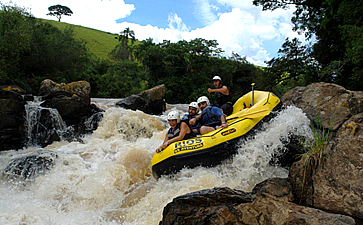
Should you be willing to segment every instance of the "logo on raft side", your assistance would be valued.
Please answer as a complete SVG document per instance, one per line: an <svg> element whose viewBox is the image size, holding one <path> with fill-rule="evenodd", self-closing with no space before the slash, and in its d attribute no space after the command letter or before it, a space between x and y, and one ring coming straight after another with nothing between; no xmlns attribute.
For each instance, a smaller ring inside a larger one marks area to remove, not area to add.
<svg viewBox="0 0 363 225"><path fill-rule="evenodd" d="M202 142L203 142L203 140L199 138L195 138L197 139L192 139L183 141L181 142L175 143L175 146L174 153L177 153L182 151L193 150L201 148L204 146Z"/></svg>
<svg viewBox="0 0 363 225"><path fill-rule="evenodd" d="M227 130L221 133L222 136L225 136L230 134L236 132L236 129L234 128Z"/></svg>

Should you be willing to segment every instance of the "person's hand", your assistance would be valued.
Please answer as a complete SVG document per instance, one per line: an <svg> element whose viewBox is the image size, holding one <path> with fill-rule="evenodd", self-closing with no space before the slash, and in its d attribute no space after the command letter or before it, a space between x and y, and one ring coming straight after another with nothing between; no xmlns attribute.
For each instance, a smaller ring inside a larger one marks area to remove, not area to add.
<svg viewBox="0 0 363 225"><path fill-rule="evenodd" d="M228 126L228 124L223 124L219 127L222 128L227 128Z"/></svg>
<svg viewBox="0 0 363 225"><path fill-rule="evenodd" d="M194 125L196 123L196 119L194 118L190 120L189 123L190 125Z"/></svg>
<svg viewBox="0 0 363 225"><path fill-rule="evenodd" d="M212 91L212 89L210 88L208 88L208 92L211 93Z"/></svg>
<svg viewBox="0 0 363 225"><path fill-rule="evenodd" d="M157 153L159 153L163 150L161 146L154 151Z"/></svg>

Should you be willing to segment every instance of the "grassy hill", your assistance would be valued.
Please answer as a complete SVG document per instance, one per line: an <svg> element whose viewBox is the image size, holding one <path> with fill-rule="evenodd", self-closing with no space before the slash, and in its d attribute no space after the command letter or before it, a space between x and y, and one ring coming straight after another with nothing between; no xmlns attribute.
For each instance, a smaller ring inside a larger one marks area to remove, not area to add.
<svg viewBox="0 0 363 225"><path fill-rule="evenodd" d="M75 36L80 39L85 41L88 48L91 53L98 57L103 58L107 58L109 53L111 52L118 43L118 34L114 34L94 29L66 23L52 20L40 19L44 22L50 23L52 25L60 29L64 29L68 26L71 26L73 28Z"/></svg>

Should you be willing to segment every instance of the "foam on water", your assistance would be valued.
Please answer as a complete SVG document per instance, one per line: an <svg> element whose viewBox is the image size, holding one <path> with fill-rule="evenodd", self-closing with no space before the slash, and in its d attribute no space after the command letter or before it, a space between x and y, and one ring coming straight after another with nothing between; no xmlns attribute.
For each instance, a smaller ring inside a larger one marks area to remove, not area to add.
<svg viewBox="0 0 363 225"><path fill-rule="evenodd" d="M162 118L138 112L111 107L107 109L98 129L92 134L83 138L84 143L72 142L57 142L45 148L28 148L21 151L12 151L0 152L0 169L4 169L11 159L36 151L48 150L56 153L58 157L54 166L47 174L38 176L32 183L12 182L2 177L0 185L0 224L158 224L162 217L163 208L177 196L199 190L216 187L226 187L235 188L245 191L251 191L255 184L271 177L287 177L288 171L277 166L269 165L271 155L284 145L280 141L288 138L288 133L301 133L309 129L309 121L300 109L292 107L283 110L273 119L264 125L258 133L245 142L241 143L237 154L232 160L213 168L206 168L184 169L173 177L162 177L158 180L153 179L151 171L151 160L156 148L160 145L164 138L167 127Z"/></svg>

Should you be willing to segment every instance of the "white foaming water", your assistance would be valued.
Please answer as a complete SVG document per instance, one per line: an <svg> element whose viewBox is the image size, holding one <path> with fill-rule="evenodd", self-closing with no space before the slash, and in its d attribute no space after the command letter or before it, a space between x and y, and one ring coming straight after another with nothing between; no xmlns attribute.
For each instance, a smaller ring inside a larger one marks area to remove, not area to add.
<svg viewBox="0 0 363 225"><path fill-rule="evenodd" d="M45 148L28 148L21 151L10 151L0 152L0 168L2 172L12 159L37 151L49 150L56 153L58 157L53 168L44 175L40 175L31 183L18 182L6 180L3 175L0 184L0 224L133 224L158 224L162 217L163 208L177 196L207 188L220 187L227 187L239 189L248 192L258 183L268 178L277 177L287 177L288 171L279 167L268 165L272 154L278 149L283 147L281 140L288 138L288 133L303 133L309 129L309 121L299 108L290 107L282 111L273 119L264 125L256 135L240 145L239 152L232 160L213 168L206 168L184 169L173 177L162 177L158 180L153 179L151 171L151 160L156 148L160 145L164 138L168 125L157 117L138 112L111 107L107 109L98 129L92 134L83 138L83 144L75 142L57 142Z"/></svg>

